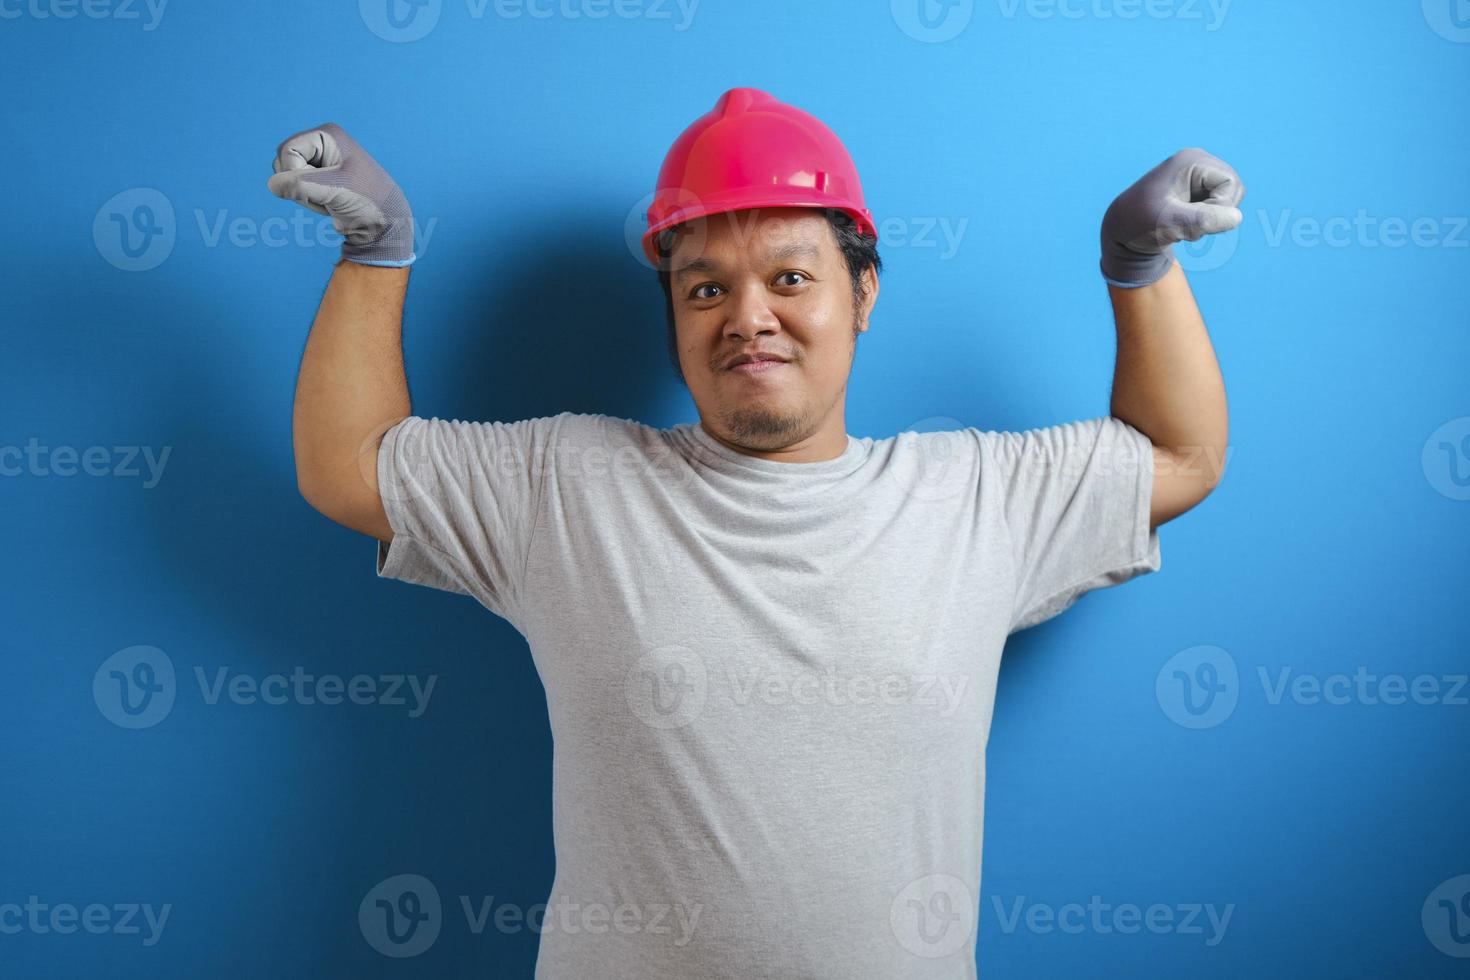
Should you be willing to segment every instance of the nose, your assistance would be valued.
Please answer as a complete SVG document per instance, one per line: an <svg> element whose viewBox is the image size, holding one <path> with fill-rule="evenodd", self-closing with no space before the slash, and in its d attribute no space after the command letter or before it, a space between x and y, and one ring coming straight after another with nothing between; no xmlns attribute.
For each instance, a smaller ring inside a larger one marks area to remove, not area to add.
<svg viewBox="0 0 1470 980"><path fill-rule="evenodd" d="M781 329L779 319L764 298L762 291L757 288L744 287L735 291L732 303L728 306L729 314L725 327L725 335L729 338L738 338L744 341L750 341L763 334L775 334Z"/></svg>

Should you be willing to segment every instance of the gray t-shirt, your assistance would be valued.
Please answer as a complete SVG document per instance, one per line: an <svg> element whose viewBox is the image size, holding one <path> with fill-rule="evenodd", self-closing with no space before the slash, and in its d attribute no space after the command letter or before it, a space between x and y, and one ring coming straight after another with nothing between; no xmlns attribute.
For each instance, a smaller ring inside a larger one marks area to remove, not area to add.
<svg viewBox="0 0 1470 980"><path fill-rule="evenodd" d="M1061 613L1083 594L1160 568L1159 536L1148 528L1154 464L1148 437L1110 416L1017 433L964 429L849 440L841 457L807 464L749 458L718 443L695 422L663 430L607 415L565 414L501 424L407 418L386 433L376 464L394 541L378 547L378 575L467 594L522 632L544 685L553 737L553 820L556 872L541 930L536 980L974 979L986 749L1002 647L1008 635Z"/></svg>

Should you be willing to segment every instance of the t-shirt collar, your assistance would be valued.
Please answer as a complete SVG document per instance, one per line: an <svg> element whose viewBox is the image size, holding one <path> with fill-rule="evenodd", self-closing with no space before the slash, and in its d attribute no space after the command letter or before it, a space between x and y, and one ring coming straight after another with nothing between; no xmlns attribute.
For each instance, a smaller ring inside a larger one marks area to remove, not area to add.
<svg viewBox="0 0 1470 980"><path fill-rule="evenodd" d="M848 434L846 448L840 456L827 460L812 462L793 462L773 460L747 455L731 448L716 440L697 421L677 427L685 430L696 445L722 460L756 472L793 477L841 475L859 466L868 451L865 442Z"/></svg>

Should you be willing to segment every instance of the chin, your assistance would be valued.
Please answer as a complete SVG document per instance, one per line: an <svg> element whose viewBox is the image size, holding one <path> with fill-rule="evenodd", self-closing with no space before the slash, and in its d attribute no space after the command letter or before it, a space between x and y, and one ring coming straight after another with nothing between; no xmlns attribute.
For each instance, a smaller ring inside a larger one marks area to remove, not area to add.
<svg viewBox="0 0 1470 980"><path fill-rule="evenodd" d="M732 439L755 448L778 448L805 434L806 420L804 413L780 410L776 407L756 404L740 406L724 413L722 420Z"/></svg>

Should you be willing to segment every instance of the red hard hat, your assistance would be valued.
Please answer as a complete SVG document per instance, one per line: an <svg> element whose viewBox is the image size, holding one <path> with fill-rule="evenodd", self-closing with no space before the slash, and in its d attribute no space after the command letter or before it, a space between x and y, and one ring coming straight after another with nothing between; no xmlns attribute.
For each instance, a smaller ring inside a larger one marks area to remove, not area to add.
<svg viewBox="0 0 1470 980"><path fill-rule="evenodd" d="M856 167L839 138L822 121L755 88L734 88L724 92L713 109L688 126L673 143L661 166L641 245L651 264L658 266L654 237L665 228L702 216L751 208L787 206L834 207L851 215L862 233L877 237L871 212L865 207Z"/></svg>

